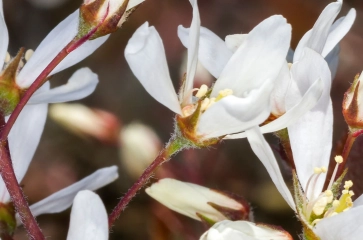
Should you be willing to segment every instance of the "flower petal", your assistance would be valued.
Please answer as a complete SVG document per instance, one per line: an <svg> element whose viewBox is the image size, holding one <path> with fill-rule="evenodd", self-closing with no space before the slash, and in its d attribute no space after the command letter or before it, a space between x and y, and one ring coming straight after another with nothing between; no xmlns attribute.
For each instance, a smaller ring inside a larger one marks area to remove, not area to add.
<svg viewBox="0 0 363 240"><path fill-rule="evenodd" d="M272 81L267 81L260 88L252 91L248 97L241 98L231 95L223 98L206 110L201 116L198 125L197 134L202 136L204 138L212 138L243 131L253 126L261 124L270 114L270 106L269 102L270 96L270 92L272 91L273 85Z"/></svg>
<svg viewBox="0 0 363 240"><path fill-rule="evenodd" d="M108 240L108 218L106 210L104 205L102 201L98 195L90 191L85 190L79 192L74 199L71 214L70 225L68 233L67 240Z"/></svg>
<svg viewBox="0 0 363 240"><path fill-rule="evenodd" d="M252 149L256 155L258 157L265 167L275 185L282 196L293 210L295 210L295 205L291 193L287 187L282 176L281 172L276 159L270 147L264 138L258 126L256 126L246 131L247 138L250 144Z"/></svg>
<svg viewBox="0 0 363 240"><path fill-rule="evenodd" d="M285 102L285 98L291 83L290 69L289 68L287 62L285 62L282 66L280 70L279 74L275 83L274 88L271 94L271 113L276 116L280 116L284 114L286 111Z"/></svg>
<svg viewBox="0 0 363 240"><path fill-rule="evenodd" d="M161 39L154 27L149 27L147 21L141 26L139 27L130 39L125 50L125 57L132 71L149 94L156 100L176 113L181 115L181 110L177 95L175 92L169 73L163 44Z"/></svg>
<svg viewBox="0 0 363 240"><path fill-rule="evenodd" d="M196 213L198 213L216 222L227 219L223 214L207 203L211 202L220 206L238 210L244 207L242 205L233 199L217 191L201 186L187 182L183 182L173 179L165 178L153 184L145 190L147 194L167 207L181 214L200 221L201 220Z"/></svg>
<svg viewBox="0 0 363 240"><path fill-rule="evenodd" d="M296 48L294 56L294 62L298 61L301 57L305 47L310 48L321 54L322 53L327 40L330 29L334 20L340 11L342 6L342 1L337 1L326 6L315 23L312 29L305 33L301 40ZM326 48L332 50L330 43L329 47ZM331 42L332 44L334 42L335 36Z"/></svg>
<svg viewBox="0 0 363 240"><path fill-rule="evenodd" d="M356 199L355 199L353 203L353 207L357 207L363 205L363 194L361 195Z"/></svg>
<svg viewBox="0 0 363 240"><path fill-rule="evenodd" d="M247 38L248 34L234 34L232 35L227 35L225 39L225 43L228 49L232 51L233 53L237 51L237 50Z"/></svg>
<svg viewBox="0 0 363 240"><path fill-rule="evenodd" d="M340 48L338 43L333 49L325 58L326 62L327 62L331 72L332 80L335 78L337 72L339 61L339 56Z"/></svg>
<svg viewBox="0 0 363 240"><path fill-rule="evenodd" d="M345 36L352 26L356 17L356 13L355 9L351 9L346 16L341 18L334 22L334 23L331 27L322 52L322 56L325 57L329 54L334 47L339 43L344 36Z"/></svg>
<svg viewBox="0 0 363 240"><path fill-rule="evenodd" d="M363 206L359 206L331 217L322 219L315 227L314 232L323 240L343 240L347 239L352 240L359 240L362 238L363 226Z"/></svg>
<svg viewBox="0 0 363 240"><path fill-rule="evenodd" d="M76 71L71 77L68 81L68 83L59 87L54 88L48 91L44 91L40 93L35 93L30 100L28 104L49 103L55 103L71 101L81 99L91 94L95 89L98 82L98 78L97 74L93 73L89 68L83 68Z"/></svg>
<svg viewBox="0 0 363 240"><path fill-rule="evenodd" d="M20 87L25 88L29 87L45 68L64 47L75 37L78 31L79 13L79 9L70 15L53 29L39 45L34 53L29 60L24 66L17 77L16 82Z"/></svg>
<svg viewBox="0 0 363 240"><path fill-rule="evenodd" d="M298 120L307 112L314 107L320 98L323 92L324 85L322 80L318 78L312 85L302 98L300 102L286 112L286 113L275 120L259 128L263 134L266 133L275 132L285 128L296 122ZM243 138L247 136L245 132L226 136L225 139L234 139Z"/></svg>
<svg viewBox="0 0 363 240"><path fill-rule="evenodd" d="M192 90L193 86L194 78L198 62L198 54L200 30L200 20L199 11L198 7L197 0L190 0L190 4L192 5L193 11L193 15L188 42L188 46L187 67L186 78L185 82L183 86L184 88L181 94L181 101L185 104L190 104L192 100L190 94Z"/></svg>
<svg viewBox="0 0 363 240"><path fill-rule="evenodd" d="M129 0L126 11L127 11L131 9L145 1L146 0Z"/></svg>
<svg viewBox="0 0 363 240"><path fill-rule="evenodd" d="M218 78L223 69L233 54L231 50L228 49L224 41L211 31L207 28L201 27L200 30L200 34L199 47L198 58L201 63L214 77ZM183 45L188 48L188 43L189 29L179 26L178 29L178 35Z"/></svg>
<svg viewBox="0 0 363 240"><path fill-rule="evenodd" d="M112 167L103 168L99 170L77 182L61 190L30 206L30 210L31 210L34 216L36 216L47 213L55 213L60 212L66 209L71 206L73 200L77 193L82 190L95 190L100 188L112 182L118 178L117 166L110 166Z"/></svg>
<svg viewBox="0 0 363 240"><path fill-rule="evenodd" d="M0 9L0 69L2 69L7 52L9 41L9 37L7 27L4 19L3 12L2 2L1 0Z"/></svg>
<svg viewBox="0 0 363 240"><path fill-rule="evenodd" d="M321 55L306 47L302 59L298 62L293 64L291 71L293 81L296 85L296 88L291 87L286 99L288 110L294 104L301 99L301 97L307 90L313 82L320 78L324 84L324 90L321 97L315 107L308 112L295 123L288 127L289 136L295 164L298 177L301 184L304 189L310 176L313 173L314 167L328 167L332 143L332 128L333 120L332 105L330 97L331 74L327 64ZM317 180L314 194L314 200L321 191L325 180L325 176L322 176Z"/></svg>
<svg viewBox="0 0 363 240"><path fill-rule="evenodd" d="M291 35L291 26L286 23L286 19L281 16L273 16L263 21L250 32L245 40L228 62L215 84L211 96L216 97L220 90L228 89L232 89L235 96L241 97L247 92L255 88L259 88L263 82L267 79L275 80L283 64L285 64L285 60L289 47Z"/></svg>

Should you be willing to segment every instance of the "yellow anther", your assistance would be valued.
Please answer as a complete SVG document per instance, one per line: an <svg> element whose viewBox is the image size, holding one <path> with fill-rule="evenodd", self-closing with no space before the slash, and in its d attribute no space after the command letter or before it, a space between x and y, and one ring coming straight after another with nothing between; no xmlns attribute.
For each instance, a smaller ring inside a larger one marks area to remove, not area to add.
<svg viewBox="0 0 363 240"><path fill-rule="evenodd" d="M342 194L345 195L349 193L350 192L346 189L344 189L343 191L342 189Z"/></svg>
<svg viewBox="0 0 363 240"><path fill-rule="evenodd" d="M316 174L320 174L322 171L322 169L318 167L315 167L314 170L315 175Z"/></svg>
<svg viewBox="0 0 363 240"><path fill-rule="evenodd" d="M288 63L288 68L290 69L291 68L293 64L292 63Z"/></svg>
<svg viewBox="0 0 363 240"><path fill-rule="evenodd" d="M345 181L344 188L347 189L351 188L353 185L353 183L350 179L349 181Z"/></svg>
<svg viewBox="0 0 363 240"><path fill-rule="evenodd" d="M195 96L199 98L204 97L208 90L208 86L204 84L202 85L201 86Z"/></svg>
<svg viewBox="0 0 363 240"><path fill-rule="evenodd" d="M318 216L322 214L323 214L323 213L325 209L327 204L328 204L328 200L327 197L322 197L314 204L313 209L314 214Z"/></svg>
<svg viewBox="0 0 363 240"><path fill-rule="evenodd" d="M355 195L353 191L351 189L348 194L351 196L354 196Z"/></svg>
<svg viewBox="0 0 363 240"><path fill-rule="evenodd" d="M233 91L230 89L223 89L225 90L220 90L216 99L216 101L220 100L225 97L233 94Z"/></svg>
<svg viewBox="0 0 363 240"><path fill-rule="evenodd" d="M32 49L28 49L25 54L24 57L26 61L29 61L30 57L33 55L34 51Z"/></svg>
<svg viewBox="0 0 363 240"><path fill-rule="evenodd" d="M335 155L335 161L339 164L343 162L343 157L341 155L337 155L336 157Z"/></svg>
<svg viewBox="0 0 363 240"><path fill-rule="evenodd" d="M327 202L330 203L333 201L334 195L333 197L333 192L330 190L326 190L324 193L327 199Z"/></svg>
<svg viewBox="0 0 363 240"><path fill-rule="evenodd" d="M7 52L5 58L4 62L7 63L11 60L11 56L10 56L9 52Z"/></svg>
<svg viewBox="0 0 363 240"><path fill-rule="evenodd" d="M204 111L208 108L210 101L210 99L209 98L205 98L202 102L201 106L201 110Z"/></svg>
<svg viewBox="0 0 363 240"><path fill-rule="evenodd" d="M332 202L332 206L335 208L339 206L340 205L340 201L339 200L335 200Z"/></svg>
<svg viewBox="0 0 363 240"><path fill-rule="evenodd" d="M327 172L327 168L325 167L321 167L322 172L325 173Z"/></svg>

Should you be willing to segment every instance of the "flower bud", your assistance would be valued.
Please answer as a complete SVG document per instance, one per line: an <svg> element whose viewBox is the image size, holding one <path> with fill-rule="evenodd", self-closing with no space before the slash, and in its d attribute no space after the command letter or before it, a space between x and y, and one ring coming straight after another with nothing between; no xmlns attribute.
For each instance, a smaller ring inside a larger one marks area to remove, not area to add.
<svg viewBox="0 0 363 240"><path fill-rule="evenodd" d="M102 142L110 144L117 144L118 140L118 134L120 130L120 123L116 116L112 114L102 110L95 109L91 109L83 105L79 104L55 104L50 107L49 113L51 118L53 118L57 122L73 133L82 137L93 137Z"/></svg>
<svg viewBox="0 0 363 240"><path fill-rule="evenodd" d="M17 226L15 215L15 210L12 204L13 203L3 204L5 203L0 203L0 230L1 236L5 235L6 236L13 236L15 230Z"/></svg>
<svg viewBox="0 0 363 240"><path fill-rule="evenodd" d="M78 37L80 38L92 32L94 32L92 35L91 40L108 34L116 31L124 23L128 16L132 12L135 7L145 0L84 0L84 2L80 8L80 20Z"/></svg>
<svg viewBox="0 0 363 240"><path fill-rule="evenodd" d="M363 86L360 82L363 78L363 74L359 75L358 73L355 78L352 85L351 86L347 91L344 96L343 105L343 113L345 120L350 128L350 129L354 131L354 129L362 129L363 127L363 105L362 107L363 99Z"/></svg>
<svg viewBox="0 0 363 240"><path fill-rule="evenodd" d="M161 149L162 144L159 138L154 131L150 128L140 123L132 123L127 126L123 128L120 134L120 145L121 159L123 164L127 171L133 178L137 179L147 167L148 167L158 154Z"/></svg>
<svg viewBox="0 0 363 240"><path fill-rule="evenodd" d="M272 239L275 240L293 240L292 236L287 232L282 229L283 228L267 225L254 223L246 221L229 221L225 220L217 223L211 228L201 236L200 240L220 240L243 239L268 240Z"/></svg>
<svg viewBox="0 0 363 240"><path fill-rule="evenodd" d="M183 182L177 180L165 178L159 181L145 190L147 194L169 208L179 213L197 220L201 220L212 225L216 222L228 219L233 220L245 220L249 218L250 212L250 208L248 203L240 197L235 196L194 184Z"/></svg>

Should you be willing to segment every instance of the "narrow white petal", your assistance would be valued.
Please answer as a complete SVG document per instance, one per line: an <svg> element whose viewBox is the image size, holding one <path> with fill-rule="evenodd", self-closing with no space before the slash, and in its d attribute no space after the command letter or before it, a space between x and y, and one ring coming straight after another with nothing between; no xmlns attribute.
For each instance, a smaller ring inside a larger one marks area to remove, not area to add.
<svg viewBox="0 0 363 240"><path fill-rule="evenodd" d="M75 37L78 31L79 15L79 10L77 10L70 15L53 29L40 44L37 48L32 56L29 60L25 65L17 77L16 82L20 87L25 88L29 87L45 68L64 47Z"/></svg>
<svg viewBox="0 0 363 240"><path fill-rule="evenodd" d="M355 200L354 199L353 207L357 207L363 205L363 194L361 195Z"/></svg>
<svg viewBox="0 0 363 240"><path fill-rule="evenodd" d="M296 122L299 119L307 112L314 107L320 98L323 92L324 85L322 80L318 78L312 85L302 98L300 102L286 112L286 113L275 120L259 128L263 134L266 133L275 132L285 128ZM226 139L235 139L247 137L246 133L239 133L237 134L229 135L224 138Z"/></svg>
<svg viewBox="0 0 363 240"><path fill-rule="evenodd" d="M307 90L313 82L320 78L324 84L324 90L321 97L314 108L301 117L297 122L288 127L289 136L298 177L301 184L304 188L315 167L328 167L332 143L332 128L333 120L332 105L330 97L331 75L327 64L321 55L312 50L305 48L303 56L301 60L293 65L291 69L292 78L296 85L297 89L291 88L286 98L289 110L291 105L295 105L297 101L300 101L301 97ZM319 178L317 182L314 194L315 198L321 192L325 179L325 175Z"/></svg>
<svg viewBox="0 0 363 240"><path fill-rule="evenodd" d="M363 224L363 206L359 206L351 209L345 212L340 213L337 215L327 218L322 219L315 227L314 232L323 240L362 240Z"/></svg>
<svg viewBox="0 0 363 240"><path fill-rule="evenodd" d="M285 113L286 111L285 102L285 98L291 84L291 80L290 71L287 62L284 63L281 68L274 86L274 88L271 94L271 113L275 115L275 116L279 116Z"/></svg>
<svg viewBox="0 0 363 240"><path fill-rule="evenodd" d="M48 108L47 104L39 104L37 105L26 105L22 111L10 132L8 140L9 140L9 147L15 173L18 181L20 182L23 178L33 157L39 143L44 127L46 119ZM4 195L2 200L11 200L7 192L5 197Z"/></svg>
<svg viewBox="0 0 363 240"><path fill-rule="evenodd" d="M282 196L293 210L295 210L295 205L290 191L286 185L283 178L279 167L276 159L270 147L264 138L258 126L256 126L246 131L247 138L250 144L252 149L256 155L258 157L265 167L275 185Z"/></svg>
<svg viewBox="0 0 363 240"><path fill-rule="evenodd" d="M247 38L248 34L234 34L232 35L227 35L225 39L225 43L228 49L229 49L233 52L236 52L237 50Z"/></svg>
<svg viewBox="0 0 363 240"><path fill-rule="evenodd" d="M351 9L346 16L339 19L334 23L330 29L325 45L322 52L322 56L325 57L329 54L332 49L336 46L347 33L349 31L353 24L356 17L356 13L355 9Z"/></svg>
<svg viewBox="0 0 363 240"><path fill-rule="evenodd" d="M106 210L104 205L102 201L98 195L90 191L85 190L78 193L74 199L71 214L70 225L67 237L67 240L108 240L108 218Z"/></svg>
<svg viewBox="0 0 363 240"><path fill-rule="evenodd" d="M8 43L9 45L9 39L7 27L4 19L2 7L2 1L1 3L0 10L1 8L0 17L0 71L2 68L4 63L5 57L7 53Z"/></svg>
<svg viewBox="0 0 363 240"><path fill-rule="evenodd" d="M328 37L329 32L334 20L340 11L341 9L342 3L341 1L337 1L326 6L315 23L312 29L307 32L302 38L299 43L295 51L294 58L294 62L298 61L301 57L303 51L306 46L312 49L321 54L322 53Z"/></svg>
<svg viewBox="0 0 363 240"><path fill-rule="evenodd" d="M98 78L97 74L93 73L89 68L82 68L75 72L68 81L67 84L54 88L48 91L44 91L40 93L35 93L30 100L28 104L49 103L55 103L71 101L81 99L91 94L95 89L98 83Z"/></svg>
<svg viewBox="0 0 363 240"><path fill-rule="evenodd" d="M0 0L0 13L3 17L4 16L3 11L3 2L4 1Z"/></svg>
<svg viewBox="0 0 363 240"><path fill-rule="evenodd" d="M260 87L263 82L267 79L275 80L283 64L285 64L285 60L289 47L291 35L291 26L286 23L286 19L281 16L273 16L263 21L250 32L245 40L231 58L223 70L214 87L211 96L216 96L220 90L229 89L233 90L234 95L241 97L246 93L244 92Z"/></svg>
<svg viewBox="0 0 363 240"><path fill-rule="evenodd" d="M60 212L70 207L75 196L79 191L84 190L95 190L100 188L112 182L118 178L118 174L116 165L111 167L103 168L99 170L77 182L59 191L36 203L30 206L30 208L34 216L36 216L47 213L55 213Z"/></svg>
<svg viewBox="0 0 363 240"><path fill-rule="evenodd" d="M76 64L84 59L90 55L97 49L108 39L110 35L107 35L96 39L87 41L68 55L51 73L50 75L56 74L57 73Z"/></svg>
<svg viewBox="0 0 363 240"><path fill-rule="evenodd" d="M338 43L333 49L325 58L325 59L328 64L329 68L331 72L332 80L335 78L337 72L339 61L339 56L340 48Z"/></svg>
<svg viewBox="0 0 363 240"><path fill-rule="evenodd" d="M126 11L130 10L131 9L145 1L146 0L129 0L128 5Z"/></svg>
<svg viewBox="0 0 363 240"><path fill-rule="evenodd" d="M243 131L253 126L261 124L270 114L270 108L269 99L273 86L271 81L267 81L260 89L253 90L248 97L241 98L231 95L223 98L205 111L201 116L198 124L197 133L204 138L212 138Z"/></svg>
<svg viewBox="0 0 363 240"><path fill-rule="evenodd" d="M182 92L181 101L187 104L191 104L191 97L189 95L193 87L194 78L198 62L198 56L200 29L200 20L199 11L198 7L197 0L190 0L193 10L193 15L188 42L188 49L187 66L186 79L184 84L184 88Z"/></svg>
<svg viewBox="0 0 363 240"><path fill-rule="evenodd" d="M202 64L214 77L218 78L223 69L233 54L231 50L228 49L224 41L211 31L207 28L201 27L200 32L199 48L198 59ZM188 39L190 30L179 25L178 30L178 35L183 45L188 48Z"/></svg>
<svg viewBox="0 0 363 240"><path fill-rule="evenodd" d="M125 57L132 71L149 94L166 107L178 114L181 114L181 108L170 77L163 44L161 39L154 27L149 27L147 21L143 25L138 28L129 41L125 50Z"/></svg>

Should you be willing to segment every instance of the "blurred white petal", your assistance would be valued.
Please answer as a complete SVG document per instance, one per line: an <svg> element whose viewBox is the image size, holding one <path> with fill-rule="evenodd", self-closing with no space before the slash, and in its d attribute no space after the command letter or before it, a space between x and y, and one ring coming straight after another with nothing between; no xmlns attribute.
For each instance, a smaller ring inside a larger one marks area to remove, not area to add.
<svg viewBox="0 0 363 240"><path fill-rule="evenodd" d="M199 60L202 64L214 77L218 78L223 69L231 57L233 53L227 47L224 41L211 31L207 28L201 27L200 32L199 50L198 57ZM188 39L190 30L179 25L178 30L178 35L183 45L188 48Z"/></svg>
<svg viewBox="0 0 363 240"><path fill-rule="evenodd" d="M166 107L178 114L181 114L181 110L176 92L175 91L170 77L165 55L164 47L161 39L158 33L153 26L149 27L147 21L141 26L139 27L130 39L125 50L125 57L132 71L149 94Z"/></svg>
<svg viewBox="0 0 363 240"><path fill-rule="evenodd" d="M295 164L298 177L301 184L304 189L310 176L312 175L314 167L328 167L332 143L332 130L333 119L332 106L330 96L331 78L331 74L327 64L321 55L310 49L306 48L301 60L293 65L291 69L292 78L297 88L291 88L286 98L288 109L294 104L301 99L302 96L316 79L322 79L324 86L324 91L316 106L304 115L295 123L288 127L289 136ZM325 180L325 176L320 176L316 184L314 195L314 200L320 194Z"/></svg>
<svg viewBox="0 0 363 240"><path fill-rule="evenodd" d="M29 60L24 66L17 77L16 82L20 87L25 88L29 87L45 68L64 47L75 37L78 31L79 15L79 10L77 10L70 15L53 29L40 44L37 48L32 56Z"/></svg>
<svg viewBox="0 0 363 240"><path fill-rule="evenodd" d="M232 89L235 96L242 97L246 92L259 87L268 79L275 80L282 66L285 62L285 58L289 48L291 33L291 26L286 23L286 19L281 16L273 16L263 21L250 32L245 40L228 62L215 84L211 96L213 97L217 95L220 90L228 89Z"/></svg>
<svg viewBox="0 0 363 240"><path fill-rule="evenodd" d="M305 34L301 39L298 44L295 51L293 63L297 61L302 57L302 53L305 47L310 48L321 54L322 53L328 37L329 32L334 20L340 11L341 10L342 2L338 1L329 4L324 9L315 23L312 29L305 33ZM331 50L332 48L328 47L326 48Z"/></svg>
<svg viewBox="0 0 363 240"><path fill-rule="evenodd" d="M287 62L284 63L281 68L274 86L274 88L271 94L271 113L275 115L275 116L279 116L285 113L286 111L285 102L285 98L288 90L291 84L291 80L290 71Z"/></svg>
<svg viewBox="0 0 363 240"><path fill-rule="evenodd" d="M98 195L90 191L80 191L74 199L72 208L68 234L67 236L67 240L108 240L108 218L106 210L104 205L102 201Z"/></svg>
<svg viewBox="0 0 363 240"><path fill-rule="evenodd" d="M270 107L269 100L271 91L273 86L271 81L267 81L261 87L250 92L249 97L241 98L232 95L224 97L209 108L201 115L198 125L197 134L202 136L204 138L212 138L243 131L251 127L262 123L270 114Z"/></svg>
<svg viewBox="0 0 363 240"><path fill-rule="evenodd" d="M315 227L314 232L323 240L362 240L363 224L363 206L359 206L353 208L334 216L322 219Z"/></svg>
<svg viewBox="0 0 363 240"><path fill-rule="evenodd" d="M34 216L36 216L47 213L55 213L60 212L70 207L75 196L79 191L84 190L95 190L100 188L112 182L118 178L118 171L116 166L110 166L112 167L103 168L99 170L77 182L59 191L36 203L30 206L30 210L31 210Z"/></svg>
<svg viewBox="0 0 363 240"><path fill-rule="evenodd" d="M0 69L2 69L3 65L7 52L9 41L9 39L7 27L4 19L2 7L2 1L1 3L0 10L1 8L0 15Z"/></svg>
<svg viewBox="0 0 363 240"><path fill-rule="evenodd" d="M36 92L29 101L29 104L48 103L55 103L71 101L81 99L91 94L95 89L98 83L98 78L97 74L93 73L89 68L83 68L76 71L71 77L68 81L67 84L39 93Z"/></svg>
<svg viewBox="0 0 363 240"><path fill-rule="evenodd" d="M332 79L333 81L335 77L337 72L339 61L339 55L340 49L339 45L336 45L333 49L325 58L326 62L327 62L331 72Z"/></svg>
<svg viewBox="0 0 363 240"><path fill-rule="evenodd" d="M239 47L247 38L248 34L234 34L232 35L227 35L225 38L225 43L228 49L232 51L232 52L236 52Z"/></svg>
<svg viewBox="0 0 363 240"><path fill-rule="evenodd" d="M244 207L241 204L223 194L211 189L191 183L178 181L178 180L166 178L167 179L162 179L152 185L145 190L147 194L167 207L181 214L200 221L201 219L196 215L198 213L214 221L219 221L227 219L223 214L208 204L210 202L223 207L238 210Z"/></svg>
<svg viewBox="0 0 363 240"><path fill-rule="evenodd" d="M295 210L295 204L291 194L285 183L281 173L276 159L270 147L264 138L258 126L256 126L246 131L247 138L250 144L252 149L256 155L264 165L272 180L280 193L292 209Z"/></svg>

